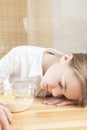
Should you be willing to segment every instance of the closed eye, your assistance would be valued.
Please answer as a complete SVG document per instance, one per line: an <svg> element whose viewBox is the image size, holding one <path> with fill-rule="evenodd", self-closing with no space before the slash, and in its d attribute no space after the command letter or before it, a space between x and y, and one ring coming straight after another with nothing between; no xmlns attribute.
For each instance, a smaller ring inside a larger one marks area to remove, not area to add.
<svg viewBox="0 0 87 130"><path fill-rule="evenodd" d="M63 88L63 86L60 81L58 84L59 85L62 90Z"/></svg>

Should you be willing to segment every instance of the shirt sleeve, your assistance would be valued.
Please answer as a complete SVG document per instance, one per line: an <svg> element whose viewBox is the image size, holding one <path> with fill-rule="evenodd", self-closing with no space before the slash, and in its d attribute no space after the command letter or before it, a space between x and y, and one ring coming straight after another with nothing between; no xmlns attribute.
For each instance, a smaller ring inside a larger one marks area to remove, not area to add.
<svg viewBox="0 0 87 130"><path fill-rule="evenodd" d="M18 60L17 55L14 47L10 52L9 52L1 59L0 60L0 76L6 76L8 78L14 74L14 71L16 73L17 72L18 64Z"/></svg>

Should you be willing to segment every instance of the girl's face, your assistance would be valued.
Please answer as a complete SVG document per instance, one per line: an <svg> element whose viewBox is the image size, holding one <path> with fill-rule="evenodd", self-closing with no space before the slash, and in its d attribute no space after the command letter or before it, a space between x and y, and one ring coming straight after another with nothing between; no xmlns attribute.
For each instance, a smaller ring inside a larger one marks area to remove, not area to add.
<svg viewBox="0 0 87 130"><path fill-rule="evenodd" d="M74 100L78 100L81 96L82 92L81 86L81 82L80 80L69 66L68 64L65 64L61 62L60 63L56 63L51 66L44 75L41 82L41 88L47 91L53 95L55 97L60 97L64 95L66 98Z"/></svg>

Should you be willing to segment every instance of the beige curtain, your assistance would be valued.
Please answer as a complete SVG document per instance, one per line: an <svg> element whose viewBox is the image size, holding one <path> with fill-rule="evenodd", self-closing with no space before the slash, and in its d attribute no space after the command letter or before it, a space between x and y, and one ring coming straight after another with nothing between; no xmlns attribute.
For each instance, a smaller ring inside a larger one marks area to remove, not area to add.
<svg viewBox="0 0 87 130"><path fill-rule="evenodd" d="M23 19L25 17L27 17L27 0L0 0L0 57L1 57L5 54L12 48L15 46L26 44L27 44L27 35L25 29L24 30Z"/></svg>
<svg viewBox="0 0 87 130"><path fill-rule="evenodd" d="M28 0L28 6L27 4L28 8L27 6L28 10L28 14L27 12L28 16L28 44L33 45L35 45L47 47L52 47L53 45L53 36L52 31L53 33L52 28L52 6L51 2L53 1L50 0Z"/></svg>
<svg viewBox="0 0 87 130"><path fill-rule="evenodd" d="M4 55L12 48L16 46L23 45L34 45L48 47L52 47L53 42L52 33L52 26L51 9L51 0L0 0L0 58ZM23 20L26 16L28 23L27 33L24 27Z"/></svg>

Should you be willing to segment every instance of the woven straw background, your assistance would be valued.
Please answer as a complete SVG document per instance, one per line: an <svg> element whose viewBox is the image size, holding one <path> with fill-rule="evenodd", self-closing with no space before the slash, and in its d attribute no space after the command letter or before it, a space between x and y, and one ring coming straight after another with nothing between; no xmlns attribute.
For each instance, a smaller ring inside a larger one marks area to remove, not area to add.
<svg viewBox="0 0 87 130"><path fill-rule="evenodd" d="M28 0L28 14L27 12L28 16L28 43L31 45L37 45L45 47L53 47L53 26L52 11L52 0Z"/></svg>
<svg viewBox="0 0 87 130"><path fill-rule="evenodd" d="M0 0L0 57L1 57L5 54L12 48L15 46L27 44L27 36L26 32L24 28L23 22L23 18L27 16L27 0Z"/></svg>
<svg viewBox="0 0 87 130"><path fill-rule="evenodd" d="M16 46L23 45L33 45L47 47L52 47L52 24L51 7L51 1L49 0L0 0L0 58L4 55L12 48ZM27 17L27 32L26 29L24 27L23 18Z"/></svg>

